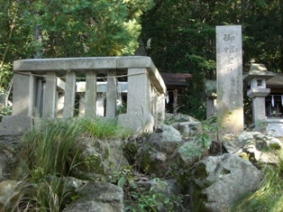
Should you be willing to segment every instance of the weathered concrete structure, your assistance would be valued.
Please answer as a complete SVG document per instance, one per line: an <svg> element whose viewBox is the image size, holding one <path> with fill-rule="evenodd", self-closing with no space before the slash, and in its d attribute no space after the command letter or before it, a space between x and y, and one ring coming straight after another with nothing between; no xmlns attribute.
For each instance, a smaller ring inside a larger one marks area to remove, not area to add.
<svg viewBox="0 0 283 212"><path fill-rule="evenodd" d="M16 117L32 117L37 113L44 118L56 118L58 115L58 105L60 102L63 118L73 117L77 114L89 117L93 117L97 115L97 93L98 85L103 79L106 80L106 117L112 118L117 116L116 113L118 80L123 77L127 82L127 110L125 114L120 114L118 119L120 125L136 130L138 129L152 131L153 126L157 124L159 120L163 120L165 115L165 103L166 87L163 80L150 57L136 56L132 57L103 57L69 58L37 59L30 59L14 61L14 68L13 103L12 116L5 118L11 121ZM78 90L83 96L77 103L76 101ZM15 125L20 125L25 123L16 122ZM83 102L79 107L75 104L79 104ZM83 85L84 89L78 87ZM78 114L77 109L80 108Z"/></svg>

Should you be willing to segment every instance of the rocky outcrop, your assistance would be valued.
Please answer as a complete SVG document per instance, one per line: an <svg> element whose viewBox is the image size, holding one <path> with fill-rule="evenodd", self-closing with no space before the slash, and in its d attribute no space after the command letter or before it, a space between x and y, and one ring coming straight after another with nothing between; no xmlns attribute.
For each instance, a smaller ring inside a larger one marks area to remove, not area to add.
<svg viewBox="0 0 283 212"><path fill-rule="evenodd" d="M209 156L197 163L192 170L191 202L193 211L212 212L226 212L238 198L247 193L255 191L258 187L262 179L262 173L248 161L243 159L236 155L230 154L225 154L220 156Z"/></svg>
<svg viewBox="0 0 283 212"><path fill-rule="evenodd" d="M181 133L178 130L171 126L165 125L160 125L155 131L142 145L139 152L137 163L141 170L149 174L155 175L159 177L163 177L167 175L177 166L181 169L188 167L208 153L208 149L204 146L198 137L193 137L190 139L183 140Z"/></svg>
<svg viewBox="0 0 283 212"><path fill-rule="evenodd" d="M255 166L258 162L274 164L279 160L279 154L274 158L265 159L268 152L271 157L283 148L279 139L256 132L245 132L238 136L228 134L221 142L215 141L220 144L221 151L215 152L215 156L209 156L208 148L212 146L207 134L199 127L200 123L186 116L179 115L171 119L172 125L159 125L152 134L135 134L125 140L105 139L99 139L88 136L82 136L77 139L71 153L67 158L67 164L70 169L66 176L55 175L49 176L44 175L42 182L59 182L63 189L59 191L58 198L63 194L64 198L63 203L59 208L65 212L84 211L123 211L130 207L134 210L141 206L145 210L153 209L162 212L167 210L185 212L189 211L187 203L191 203L192 211L226 211L242 195L255 190L261 181L262 174ZM17 187L19 181L13 181L12 185L7 179L13 179L13 170L17 161L17 152L20 147L20 139L15 137L11 141L10 137L5 140L0 137L0 207L4 205ZM24 185L30 183L24 179L20 184ZM186 123L199 123L192 127ZM227 150L228 154L223 154L223 149ZM189 126L189 132L185 126ZM36 171L41 171L39 167ZM7 204L7 209L11 207Z"/></svg>
<svg viewBox="0 0 283 212"><path fill-rule="evenodd" d="M271 136L267 134L263 134L259 132L242 132L239 136L231 135L226 135L224 138L223 144L229 153L233 153L238 155L252 162L256 165L261 164L280 164L281 156L283 148L283 143L277 138Z"/></svg>

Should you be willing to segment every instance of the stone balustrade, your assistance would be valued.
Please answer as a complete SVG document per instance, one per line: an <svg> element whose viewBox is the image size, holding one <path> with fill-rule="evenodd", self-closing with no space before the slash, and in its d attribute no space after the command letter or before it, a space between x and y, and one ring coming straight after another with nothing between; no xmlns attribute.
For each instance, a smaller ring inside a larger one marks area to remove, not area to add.
<svg viewBox="0 0 283 212"><path fill-rule="evenodd" d="M161 76L150 57L136 56L128 57L96 57L74 58L34 59L18 60L14 61L13 68L14 72L13 81L13 100L12 117L33 117L38 113L42 118L58 118L59 109L63 118L69 118L78 115L83 115L87 117L94 117L97 113L97 103L99 86L105 78L104 86L105 98L105 117L117 117L116 111L118 86L121 82L118 80L123 79L127 83L126 102L126 113L118 115L118 123L123 126L136 130L145 130L152 131L154 125L158 124L158 120L163 120L165 115L165 103L166 87ZM77 103L77 93L84 94L79 103ZM61 108L59 106L60 102Z"/></svg>

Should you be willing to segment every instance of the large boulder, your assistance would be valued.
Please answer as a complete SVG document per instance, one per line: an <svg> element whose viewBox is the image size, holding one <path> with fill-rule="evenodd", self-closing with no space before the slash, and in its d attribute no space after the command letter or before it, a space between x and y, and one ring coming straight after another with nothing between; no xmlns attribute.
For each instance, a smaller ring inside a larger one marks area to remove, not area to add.
<svg viewBox="0 0 283 212"><path fill-rule="evenodd" d="M262 173L248 161L243 159L236 155L230 154L226 154L219 156L213 156L207 157L196 164L192 170L191 200L192 207L193 211L225 212L230 208L235 201L243 195L253 191L257 189L262 179Z"/></svg>
<svg viewBox="0 0 283 212"><path fill-rule="evenodd" d="M99 179L106 180L118 171L121 167L129 165L127 160L123 155L123 145L122 141L118 140L102 140L94 138L85 139L85 137L80 139L84 139L81 143L81 145L75 146L76 150L74 151L75 161L74 158L69 158L69 163L73 165L71 176L73 176L80 179L87 180Z"/></svg>
<svg viewBox="0 0 283 212"><path fill-rule="evenodd" d="M123 212L124 207L123 200L123 190L119 187L109 183L93 182L89 182L84 186L78 194L78 198L75 200L62 211L65 212L76 212L80 211L89 212Z"/></svg>
<svg viewBox="0 0 283 212"><path fill-rule="evenodd" d="M149 139L144 141L139 151L137 160L136 162L138 167L140 167L142 171L147 172L145 173L153 174L159 177L165 176L170 169L173 162L172 157L174 155L175 151L178 147L180 145L184 142L180 133L180 132L171 126L165 125L160 125L155 132L150 135Z"/></svg>

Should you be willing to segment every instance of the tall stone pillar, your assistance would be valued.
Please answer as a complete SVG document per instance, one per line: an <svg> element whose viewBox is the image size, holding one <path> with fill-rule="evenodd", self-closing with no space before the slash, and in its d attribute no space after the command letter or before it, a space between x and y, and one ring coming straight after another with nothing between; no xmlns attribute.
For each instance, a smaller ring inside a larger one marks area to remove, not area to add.
<svg viewBox="0 0 283 212"><path fill-rule="evenodd" d="M217 64L217 116L221 126L222 126L221 134L228 134L226 133L238 134L242 132L244 127L243 104L243 87L242 64L242 33L241 26L216 26L216 42Z"/></svg>

